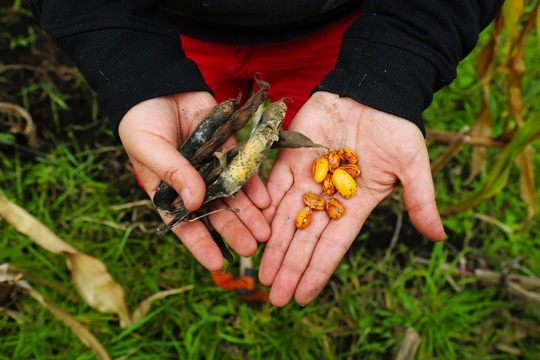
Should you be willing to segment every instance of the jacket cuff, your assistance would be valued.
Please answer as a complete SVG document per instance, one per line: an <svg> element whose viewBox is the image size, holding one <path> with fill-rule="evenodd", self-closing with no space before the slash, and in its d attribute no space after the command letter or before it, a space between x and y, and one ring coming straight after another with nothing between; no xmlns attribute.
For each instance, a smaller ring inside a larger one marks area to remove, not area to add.
<svg viewBox="0 0 540 360"><path fill-rule="evenodd" d="M109 119L114 135L118 140L118 126L122 118L129 109L138 103L151 98L177 93L192 91L211 91L195 63L186 57L181 47L179 37L171 35L164 35L128 29L108 29L88 32L55 40L58 46L68 53L74 61L92 89L97 92L98 103Z"/></svg>
<svg viewBox="0 0 540 360"><path fill-rule="evenodd" d="M388 45L370 42L363 39L344 38L340 54L336 66L313 91L324 91L337 94L342 97L350 97L358 102L408 120L416 124L425 136L425 130L422 116L422 112L430 105L436 88L437 72L430 62L405 50Z"/></svg>

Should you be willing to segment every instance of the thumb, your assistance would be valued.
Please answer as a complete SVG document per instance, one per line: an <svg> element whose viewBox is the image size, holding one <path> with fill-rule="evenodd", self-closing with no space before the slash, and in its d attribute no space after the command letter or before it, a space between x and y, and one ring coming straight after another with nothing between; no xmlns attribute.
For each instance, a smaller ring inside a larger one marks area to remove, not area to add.
<svg viewBox="0 0 540 360"><path fill-rule="evenodd" d="M131 157L135 157L138 162L156 175L166 183L173 187L180 196L186 208L191 211L198 209L201 206L205 196L206 189L204 181L196 169L192 166L190 162L179 153L175 147L166 142L163 142L156 138L156 141L148 141L144 147L152 151L140 151L140 148L132 149Z"/></svg>
<svg viewBox="0 0 540 360"><path fill-rule="evenodd" d="M119 128L119 132L123 145L150 197L154 195L160 179L172 186L181 197L184 204L188 210L193 211L201 206L205 196L206 189L205 184L199 173L183 155L164 137L151 131L139 130L145 127L130 126L139 119L123 119Z"/></svg>
<svg viewBox="0 0 540 360"><path fill-rule="evenodd" d="M406 208L409 214L413 226L424 236L433 241L443 241L446 237L435 199L435 193L433 181L429 165L429 161L418 169L408 172L414 175L402 181L403 187L403 196Z"/></svg>

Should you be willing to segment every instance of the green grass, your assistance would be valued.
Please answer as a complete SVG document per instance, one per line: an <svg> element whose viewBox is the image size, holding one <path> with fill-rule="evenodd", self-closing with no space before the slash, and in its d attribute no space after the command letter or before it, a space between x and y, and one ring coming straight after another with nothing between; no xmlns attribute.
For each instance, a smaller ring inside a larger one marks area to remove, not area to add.
<svg viewBox="0 0 540 360"><path fill-rule="evenodd" d="M485 287L471 279L448 280L449 274L441 269L442 262L454 263L463 255L470 265L525 275L540 275L539 219L535 217L525 229L521 228L527 209L519 197L517 169L511 170L508 188L476 208L444 219L449 241L434 245L418 237L406 218L396 249L386 258L385 251L395 225L395 216L385 205L372 217L320 296L306 308L291 304L283 308L240 302L233 294L216 288L207 273L172 234L157 238L152 230L160 223L154 208L144 205L117 210L115 206L146 199L127 166L127 158L120 147L115 146L100 114L95 112L95 99L71 67L72 76L62 80L25 70L17 75L0 66L1 93L5 99L28 108L39 125L43 149L28 149L22 139L0 132L0 188L7 197L30 212L67 242L104 262L112 275L126 290L128 306L133 310L141 300L161 290L193 284L194 290L157 301L143 321L122 330L115 315L100 313L88 307L75 292L64 258L41 249L0 219L0 264L6 262L24 271L26 279L49 300L67 310L94 333L114 359L392 359L408 327L413 327L421 336L418 359L537 359L540 353L540 309L508 294L503 287ZM13 307L23 315L19 323L0 310L0 359L92 359L96 357L70 331L34 300L20 292ZM474 122L480 98L474 61L477 51L459 66L459 79L436 95L433 105L426 113L428 127L458 131ZM18 20L7 20L8 7L2 6L0 13L16 37L1 33L1 45L10 51L8 66L33 59L37 65L50 54L44 50L47 41L22 9L16 12ZM435 177L438 202L442 209L480 188L487 174L465 186L470 164L470 148L466 148ZM529 113L538 115L538 68L527 71L524 88ZM493 93L494 110L508 117L500 93ZM511 232L475 217L476 212L494 218L510 228ZM434 159L444 147L430 143L430 154ZM431 259L428 266L413 261L415 255ZM489 150L490 164L499 150ZM540 164L540 152L535 153L536 169ZM67 66L62 61L51 66ZM262 250L254 257L257 264Z"/></svg>

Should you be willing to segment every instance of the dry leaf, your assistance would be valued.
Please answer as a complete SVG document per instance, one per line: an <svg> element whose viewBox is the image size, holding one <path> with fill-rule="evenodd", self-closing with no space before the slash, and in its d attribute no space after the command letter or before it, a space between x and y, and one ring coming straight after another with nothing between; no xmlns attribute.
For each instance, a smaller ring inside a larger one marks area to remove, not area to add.
<svg viewBox="0 0 540 360"><path fill-rule="evenodd" d="M9 268L8 264L2 264L0 267L0 311L2 311L14 301L16 296L16 282L20 279L20 275L14 275L9 272Z"/></svg>
<svg viewBox="0 0 540 360"><path fill-rule="evenodd" d="M137 323L139 321L147 314L150 309L153 302L164 298L173 295L182 293L193 289L193 285L189 285L181 288L174 289L162 291L155 294L147 298L140 303L131 316L131 320L133 324Z"/></svg>
<svg viewBox="0 0 540 360"><path fill-rule="evenodd" d="M32 297L38 301L58 319L71 329L81 342L93 351L99 359L106 360L111 359L104 347L94 335L81 323L68 313L61 308L45 299L44 299L42 295L32 288L30 287L27 291Z"/></svg>
<svg viewBox="0 0 540 360"><path fill-rule="evenodd" d="M157 293L142 301L131 316L125 301L125 291L119 284L115 282L108 272L106 267L99 259L83 253L66 243L35 218L23 209L10 201L0 192L0 217L4 217L8 221L20 232L28 236L38 245L54 253L59 253L65 256L72 280L80 295L89 306L101 312L108 313L116 313L120 320L120 326L124 328L132 325L146 315L153 302L168 296L181 293L194 288L189 286Z"/></svg>
<svg viewBox="0 0 540 360"><path fill-rule="evenodd" d="M513 133L508 138L499 136L495 138L484 136L473 136L469 134L465 136L463 140L465 145L487 147L503 147L512 139ZM426 129L426 139L432 141L444 144L450 144L457 137L461 136L460 133L452 131L444 130L432 130Z"/></svg>
<svg viewBox="0 0 540 360"><path fill-rule="evenodd" d="M66 258L71 272L71 278L79 293L89 306L103 313L117 313L120 320L120 326L124 328L132 325L131 318L125 300L125 293L123 288L113 280L103 263L94 257L79 252L72 254L66 254Z"/></svg>
<svg viewBox="0 0 540 360"><path fill-rule="evenodd" d="M493 225L496 226L506 233L510 234L514 233L514 230L509 226L503 223L494 217L479 213L475 213L473 216L478 219L485 222Z"/></svg>
<svg viewBox="0 0 540 360"><path fill-rule="evenodd" d="M517 158L517 164L520 170L520 192L521 198L528 204L528 211L527 222L533 218L536 214L537 205L537 201L535 185L535 176L534 165L533 148L529 145Z"/></svg>
<svg viewBox="0 0 540 360"><path fill-rule="evenodd" d="M432 174L433 176L441 170L444 166L448 162L457 155L462 148L464 144L467 130L464 130L455 136L445 152L435 160L432 162L431 167Z"/></svg>
<svg viewBox="0 0 540 360"><path fill-rule="evenodd" d="M491 136L493 129L493 125L490 102L490 89L492 78L494 63L496 59L497 51L497 42L502 26L498 22L493 28L490 39L478 56L476 68L480 78L482 93L482 97L481 110L471 131L471 136ZM467 183L471 181L479 174L483 167L487 151L486 147L474 147L472 155L471 173L466 182Z"/></svg>
<svg viewBox="0 0 540 360"><path fill-rule="evenodd" d="M25 210L7 199L4 194L0 192L0 216L2 217L14 226L16 230L32 239L36 244L45 249L54 253L73 253L78 252L78 250L65 242L39 221Z"/></svg>
<svg viewBox="0 0 540 360"><path fill-rule="evenodd" d="M2 123L9 128L8 131L13 134L20 134L26 137L29 147L39 148L39 142L36 133L36 128L29 112L22 107L16 104L4 102L0 102L0 126Z"/></svg>
<svg viewBox="0 0 540 360"><path fill-rule="evenodd" d="M123 288L113 280L103 263L96 258L82 253L75 248L65 242L25 210L7 199L4 195L0 192L0 217L3 217L20 232L26 235L41 247L54 253L66 255L66 260L71 271L72 279L79 293L89 306L99 311L106 312L114 312L118 314L121 327L131 326L131 320L127 306L125 302L125 297Z"/></svg>

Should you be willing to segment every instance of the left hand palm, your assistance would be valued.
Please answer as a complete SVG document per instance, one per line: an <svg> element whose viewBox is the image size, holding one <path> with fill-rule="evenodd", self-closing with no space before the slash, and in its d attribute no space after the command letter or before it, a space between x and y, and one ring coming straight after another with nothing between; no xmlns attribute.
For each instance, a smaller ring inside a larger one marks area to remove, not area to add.
<svg viewBox="0 0 540 360"><path fill-rule="evenodd" d="M360 104L349 98L340 98L333 94L320 92L313 95L294 119L290 129L302 132L314 141L325 145L333 151L347 146L358 154L361 176L357 179L358 187L356 195L346 201L335 195L345 206L345 214L337 221L331 221L323 211L314 211L311 223L306 229L296 230L294 223L298 211L305 206L302 201L303 194L307 192L321 193L321 185L313 181L311 171L312 163L316 158L325 154L325 150L301 149L282 149L272 169L267 185L271 198L271 205L264 214L271 223L272 234L266 246L260 267L259 278L263 284L272 286L269 299L274 305L283 306L294 296L298 303L305 304L311 301L322 289L354 240L371 211L401 182L403 186L405 203L413 223L422 234L433 240L442 240L445 236L434 199L434 191L425 141L417 126L408 121Z"/></svg>

